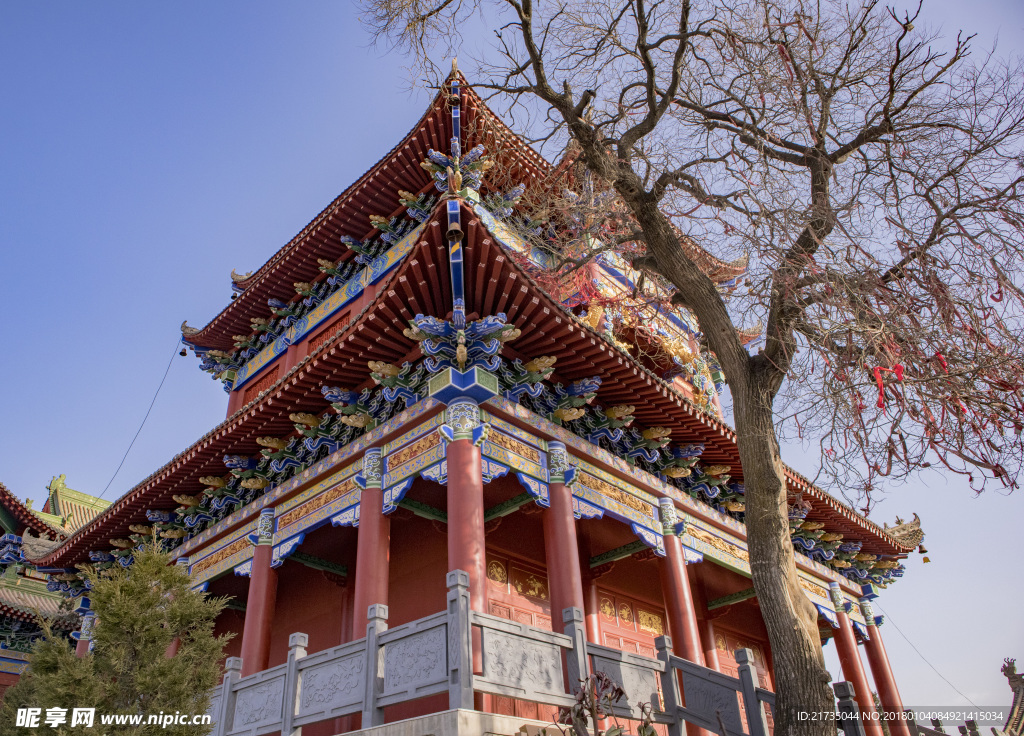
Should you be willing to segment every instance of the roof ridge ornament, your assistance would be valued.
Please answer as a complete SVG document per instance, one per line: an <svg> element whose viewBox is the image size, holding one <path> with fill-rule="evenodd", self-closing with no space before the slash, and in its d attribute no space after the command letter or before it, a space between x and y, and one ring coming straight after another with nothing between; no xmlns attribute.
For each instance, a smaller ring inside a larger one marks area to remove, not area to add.
<svg viewBox="0 0 1024 736"><path fill-rule="evenodd" d="M479 190L483 174L494 166L494 162L490 157L485 155L485 147L480 143L462 155L460 138L453 136L451 140L450 156L428 148L427 158L420 165L431 174L438 191L449 196L462 196L466 190ZM466 198L471 198L467 193Z"/></svg>

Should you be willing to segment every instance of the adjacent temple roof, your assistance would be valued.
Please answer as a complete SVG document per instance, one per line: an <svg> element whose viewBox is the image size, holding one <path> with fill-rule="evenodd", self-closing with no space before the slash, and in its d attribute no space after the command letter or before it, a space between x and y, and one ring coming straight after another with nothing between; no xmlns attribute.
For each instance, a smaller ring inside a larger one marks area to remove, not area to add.
<svg viewBox="0 0 1024 736"><path fill-rule="evenodd" d="M63 535L64 531L59 524L55 524L50 514L41 513L32 509L16 497L7 487L0 483L0 529L5 534L15 534L20 536L27 529L32 530L38 534L45 535L52 539L59 535Z"/></svg>
<svg viewBox="0 0 1024 736"><path fill-rule="evenodd" d="M31 509L29 504L21 502L5 485L0 484L0 559L19 547L22 556L29 559L43 556L53 551L72 529L63 525L61 516ZM17 627L12 627L11 622L36 622L39 615L48 618L57 615L62 596L48 591L44 579L29 569L27 577L19 573L26 572L13 565L4 567L0 573L0 643L11 644L8 639ZM64 475L50 483L51 499L56 485L58 493L63 487ZM92 497L72 492L87 499Z"/></svg>
<svg viewBox="0 0 1024 736"><path fill-rule="evenodd" d="M341 292L327 288L350 287L362 295L348 316L321 332L298 363L271 376L251 401L108 507L100 509L62 494L47 510L81 517L97 511L55 550L33 559L40 566L68 569L130 535L132 527L178 506L182 496L202 496L206 477L225 475L225 456L258 457L263 446L256 438L298 438L294 413L322 414L328 407L322 389L325 384L350 386L356 392L376 385L367 367L369 361L400 365L423 356L419 342L404 329L416 315L448 316L454 307L447 246L448 204L456 201L464 234L465 312L471 319L502 313L523 334L505 345L502 356L525 363L541 356L555 359L550 381L566 385L601 377L596 400L604 407L632 406L637 427L664 428L673 446L703 445L699 460L704 468L732 473L733 486L742 478L734 431L711 412L692 401L676 379L655 362L630 353L592 314L579 315L537 283L531 252L505 221L518 197L488 189L486 182L462 189L460 172L447 173L447 184L459 195L437 201L446 174L428 170L420 163L445 159L453 134L451 95L446 88L437 95L420 121L403 140L254 273L232 280L238 296L201 330L183 325L183 337L200 355L212 351L237 355L237 343L250 345L253 356L281 338L260 341L269 320L299 336L312 334L314 319L327 326L332 318L315 312ZM463 128L462 162L469 160L477 143L495 151L491 168L506 181L522 181L527 189L549 183L556 170L498 120L457 75ZM859 541L864 555L901 557L914 548L788 470L789 490L801 500L798 520ZM726 263L701 250L700 262L715 280L734 280L744 264ZM627 277L610 262L600 278ZM684 337L689 324L684 314L674 321ZM696 393L698 375L692 371L690 381Z"/></svg>
<svg viewBox="0 0 1024 736"><path fill-rule="evenodd" d="M38 617L49 618L57 615L63 596L47 591L45 581L32 578L18 577L14 568L8 568L0 577L0 620L4 617L21 621L36 621ZM2 638L2 624L0 624L0 638Z"/></svg>
<svg viewBox="0 0 1024 736"><path fill-rule="evenodd" d="M62 530L75 531L93 519L112 503L72 489L66 485L66 476L62 474L53 478L47 487L48 497L41 512L36 512L39 516L59 525Z"/></svg>
<svg viewBox="0 0 1024 736"><path fill-rule="evenodd" d="M1001 671L1007 679L1013 695L1010 711L1001 733L992 728L993 733L999 736L1021 736L1024 732L1024 675L1016 673L1015 659L1005 658Z"/></svg>

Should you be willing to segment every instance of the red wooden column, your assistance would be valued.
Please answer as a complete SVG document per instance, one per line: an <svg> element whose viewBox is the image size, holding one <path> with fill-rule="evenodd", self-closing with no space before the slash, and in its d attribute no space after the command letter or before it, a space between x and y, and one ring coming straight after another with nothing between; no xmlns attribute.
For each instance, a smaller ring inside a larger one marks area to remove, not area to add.
<svg viewBox="0 0 1024 736"><path fill-rule="evenodd" d="M854 632L845 608L845 601L838 583L830 583L830 593L839 624L834 636L842 670L843 678L852 684L856 701L863 716L861 720L866 736L883 736L880 724L872 714L876 713L872 695L860 657Z"/></svg>
<svg viewBox="0 0 1024 736"><path fill-rule="evenodd" d="M866 623L869 638L865 641L864 646L882 707L885 712L902 713L904 708L878 627L870 600L866 597L860 599L859 604ZM886 722L891 736L912 736L906 721L901 718Z"/></svg>
<svg viewBox="0 0 1024 736"><path fill-rule="evenodd" d="M78 658L83 658L87 656L90 650L90 646L92 637L92 630L94 626L96 617L90 610L83 614L81 627L76 645L75 653Z"/></svg>
<svg viewBox="0 0 1024 736"><path fill-rule="evenodd" d="M587 526L577 527L577 538L579 543L578 556L581 562L581 573L583 581L583 586L586 636L589 643L602 644L599 619L599 599L597 579L610 570L613 563L607 563L597 568L591 568L589 564L592 554L592 549Z"/></svg>
<svg viewBox="0 0 1024 736"><path fill-rule="evenodd" d="M585 603L576 526L571 492L566 482L571 482L573 470L569 463L565 446L562 442L549 441L547 445L549 468L549 508L543 511L543 529L545 540L545 552L551 599L551 614L556 632L565 608L574 607L584 611Z"/></svg>
<svg viewBox="0 0 1024 736"><path fill-rule="evenodd" d="M272 568L274 509L262 509L257 523L256 544L251 565L250 578L240 655L242 659L241 677L245 677L268 668L271 636L276 603L277 571Z"/></svg>
<svg viewBox="0 0 1024 736"><path fill-rule="evenodd" d="M175 637L167 647L164 656L167 658L173 658L177 653L180 647L180 637Z"/></svg>
<svg viewBox="0 0 1024 736"><path fill-rule="evenodd" d="M366 636L368 607L377 604L388 605L390 519L383 514L382 473L381 448L370 448L364 453L362 472L355 478L362 488L360 499L355 580L353 595L352 641Z"/></svg>
<svg viewBox="0 0 1024 736"><path fill-rule="evenodd" d="M705 659L705 666L716 671L721 671L717 653L712 615L707 606L706 583L705 573L706 565L713 564L706 561L686 569L694 571L693 580L690 581L697 610L698 626Z"/></svg>
<svg viewBox="0 0 1024 736"><path fill-rule="evenodd" d="M599 599L596 578L592 573L588 575L585 594L585 621L588 641L597 644L601 644L600 626L599 619Z"/></svg>
<svg viewBox="0 0 1024 736"><path fill-rule="evenodd" d="M474 611L487 612L483 485L481 455L477 442L483 439L479 408L476 402L469 398L458 398L447 406L444 417L451 436L446 449L447 479L447 493L448 571L463 570L468 574L470 607ZM482 672L482 651L480 629L474 628L472 634L473 672ZM490 696L474 693L474 706L475 710L493 710Z"/></svg>
<svg viewBox="0 0 1024 736"><path fill-rule="evenodd" d="M480 428L480 412L476 402L468 398L460 398L452 402L446 409L446 423L452 432L452 439L447 446L447 491L448 571L463 570L469 574L470 608L475 611L486 612L486 573L483 488L480 449L474 442L474 431Z"/></svg>
<svg viewBox="0 0 1024 736"><path fill-rule="evenodd" d="M717 646L715 641L714 626L712 619L706 618L700 622L700 631L705 660L705 666L716 671L721 671L720 664L717 653Z"/></svg>
<svg viewBox="0 0 1024 736"><path fill-rule="evenodd" d="M666 557L660 560L661 581L665 600L674 650L677 655L687 660L701 665L705 664L697 621L681 543L676 533L677 516L673 501L668 498L663 498L659 501L663 528Z"/></svg>

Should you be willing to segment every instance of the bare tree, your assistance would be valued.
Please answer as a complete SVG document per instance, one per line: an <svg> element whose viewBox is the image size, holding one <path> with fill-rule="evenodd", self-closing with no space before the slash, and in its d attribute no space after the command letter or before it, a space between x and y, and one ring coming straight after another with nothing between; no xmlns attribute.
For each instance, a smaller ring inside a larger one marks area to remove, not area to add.
<svg viewBox="0 0 1024 736"><path fill-rule="evenodd" d="M596 181L607 185L627 212L603 246L632 242L632 265L673 288L672 302L693 312L724 371L731 393L746 492L746 516L753 580L772 645L778 694L777 733L829 734L830 725L796 720L797 709L831 709L814 608L799 587L787 518L787 494L778 438L789 431L821 442L823 466L869 506L881 478L899 478L934 463L968 476L979 490L987 479L1016 488L1022 452L1022 305L1018 269L1024 236L1024 71L1019 62L971 57L970 37L945 42L916 28L921 11L902 16L872 0L857 6L833 0L588 0L584 2L367 0L366 19L373 30L428 61L431 53L457 47L462 24L497 19L496 44L472 72L474 87L493 91L511 112L535 111L531 131L547 142L570 142ZM725 296L695 261L690 243L730 256L751 254L747 289ZM755 355L745 349L737 328L762 322L766 342Z"/></svg>

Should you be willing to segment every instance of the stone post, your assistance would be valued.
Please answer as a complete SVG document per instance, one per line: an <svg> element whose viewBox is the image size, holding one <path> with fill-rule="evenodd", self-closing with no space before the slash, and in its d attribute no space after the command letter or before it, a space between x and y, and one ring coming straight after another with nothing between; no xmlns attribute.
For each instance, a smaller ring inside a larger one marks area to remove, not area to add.
<svg viewBox="0 0 1024 736"><path fill-rule="evenodd" d="M447 611L449 679L449 708L473 709L472 664L472 645L468 583L468 574L462 570L455 570L447 574L446 580L448 588L447 599L448 607Z"/></svg>
<svg viewBox="0 0 1024 736"><path fill-rule="evenodd" d="M387 630L388 609L386 605L376 604L369 607L366 617L368 621L365 632L366 640L366 655L367 659L365 692L363 706L361 728L364 729L384 724L384 709L377 706L376 702L380 687L379 681L382 676L383 657L384 651L378 643L378 638L380 634Z"/></svg>
<svg viewBox="0 0 1024 736"><path fill-rule="evenodd" d="M287 659L287 672L285 682L283 722L280 736L300 736L303 728L292 725L298 709L299 686L297 662L307 655L308 637L305 633L296 632L290 635Z"/></svg>

